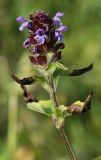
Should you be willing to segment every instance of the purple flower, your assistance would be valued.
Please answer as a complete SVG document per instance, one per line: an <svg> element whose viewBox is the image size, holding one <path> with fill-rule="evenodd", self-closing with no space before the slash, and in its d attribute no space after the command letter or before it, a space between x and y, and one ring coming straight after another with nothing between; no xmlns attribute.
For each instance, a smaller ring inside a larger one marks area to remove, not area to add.
<svg viewBox="0 0 101 160"><path fill-rule="evenodd" d="M53 18L53 24L58 26L58 27L62 26L62 22L60 18L62 16L64 16L64 13L60 12L57 12L55 16Z"/></svg>
<svg viewBox="0 0 101 160"><path fill-rule="evenodd" d="M57 12L56 15L58 17L64 16L64 13L62 12Z"/></svg>
<svg viewBox="0 0 101 160"><path fill-rule="evenodd" d="M28 48L30 44L30 39L28 37L23 43L23 47L26 48Z"/></svg>
<svg viewBox="0 0 101 160"><path fill-rule="evenodd" d="M57 12L55 16L53 17L52 18L50 14L43 11L37 11L31 14L30 13L29 20L26 19L22 16L20 16L15 20L19 23L21 23L21 25L19 28L20 32L24 30L24 28L28 28L29 32L26 39L23 43L23 47L28 49L30 53L30 58L31 62L35 65L45 65L48 63L46 54L50 53L48 52L54 53L54 59L55 61L60 59L61 57L61 51L64 47L64 43L62 43L60 42L64 40L63 33L64 32L68 29L67 26L63 26L61 18L65 14L61 12Z"/></svg>
<svg viewBox="0 0 101 160"><path fill-rule="evenodd" d="M19 28L20 31L23 31L25 29L23 28L30 27L31 27L28 21L26 20L28 19L26 19L22 16L19 17L15 20L19 23L23 23L22 24Z"/></svg>
<svg viewBox="0 0 101 160"><path fill-rule="evenodd" d="M67 26L63 26L59 27L59 28L55 30L55 36L56 40L60 42L61 40L62 42L64 38L62 32L66 31L68 29Z"/></svg>
<svg viewBox="0 0 101 160"><path fill-rule="evenodd" d="M56 31L63 32L64 32L69 29L68 28L67 26L61 26L57 29L56 30Z"/></svg>
<svg viewBox="0 0 101 160"><path fill-rule="evenodd" d="M35 32L36 36L34 38L37 42L39 45L44 44L45 40L47 37L44 30L43 29L39 29Z"/></svg>
<svg viewBox="0 0 101 160"><path fill-rule="evenodd" d="M58 42L63 41L63 36L62 32L66 31L68 29L67 26L63 26L62 23L61 19L59 18L65 15L63 14L65 13L59 12L57 12L55 16L53 18L53 23L56 28L55 31L55 38ZM57 28L58 27L60 28Z"/></svg>
<svg viewBox="0 0 101 160"><path fill-rule="evenodd" d="M22 22L23 24L26 20L27 21L23 16L19 16L16 20L18 23Z"/></svg>
<svg viewBox="0 0 101 160"><path fill-rule="evenodd" d="M64 38L62 33L56 30L55 33L55 37L58 42L64 41L63 40Z"/></svg>

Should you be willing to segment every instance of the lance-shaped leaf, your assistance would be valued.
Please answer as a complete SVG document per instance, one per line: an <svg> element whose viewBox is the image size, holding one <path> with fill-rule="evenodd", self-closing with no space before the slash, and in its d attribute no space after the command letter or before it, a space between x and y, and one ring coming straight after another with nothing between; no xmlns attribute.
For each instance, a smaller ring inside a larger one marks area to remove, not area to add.
<svg viewBox="0 0 101 160"><path fill-rule="evenodd" d="M23 85L29 85L33 83L33 82L37 80L33 77L28 77L21 79L20 79L12 73L11 74L12 79L16 81L18 84Z"/></svg>
<svg viewBox="0 0 101 160"><path fill-rule="evenodd" d="M57 75L64 76L79 76L86 73L87 72L92 70L93 66L93 64L91 64L88 66L83 68L71 70L67 69L69 70L62 70L59 68L58 67L54 73L54 77L59 76Z"/></svg>
<svg viewBox="0 0 101 160"><path fill-rule="evenodd" d="M89 95L88 96L85 100L84 102L78 101L77 101L69 106L67 108L67 112L68 112L72 115L76 114L74 115L79 114L80 114L85 112L89 110L91 106L91 100L93 92Z"/></svg>
<svg viewBox="0 0 101 160"><path fill-rule="evenodd" d="M70 74L69 72L69 76L79 76L87 72L92 70L93 66L93 64L90 64L89 66L82 68L78 69L74 69Z"/></svg>
<svg viewBox="0 0 101 160"><path fill-rule="evenodd" d="M35 102L27 103L27 107L32 110L36 112L38 112L44 114L48 116L52 116L52 115L54 112L54 108L52 106L52 102L49 100L45 101L44 99L43 101Z"/></svg>

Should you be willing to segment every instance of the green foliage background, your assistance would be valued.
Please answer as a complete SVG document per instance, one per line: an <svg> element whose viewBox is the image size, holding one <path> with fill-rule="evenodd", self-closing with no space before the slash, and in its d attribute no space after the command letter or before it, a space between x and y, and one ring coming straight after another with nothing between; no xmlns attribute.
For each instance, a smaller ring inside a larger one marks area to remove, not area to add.
<svg viewBox="0 0 101 160"><path fill-rule="evenodd" d="M18 16L22 15L26 17L34 11L40 9L51 12L53 16L57 11L61 11L65 13L63 20L64 24L69 26L69 30L65 34L65 48L62 54L62 60L67 67L74 68L84 67L93 62L94 64L94 70L80 77L73 78L69 77L61 78L59 84L57 92L57 99L60 104L69 104L77 100L83 100L93 89L95 93L92 102L92 109L87 113L81 115L68 118L65 123L68 134L76 152L79 160L92 160L101 155L101 67L101 4L101 0L45 0L0 0L0 160L68 160L67 152L58 132L54 127L51 121L46 117L37 113L35 113L26 108L22 95L22 91L18 85L12 80L9 74L10 69L20 77L30 76L32 73L32 66L29 62L28 53L22 46L22 45L27 33L26 31L20 33L18 30L18 25L15 20ZM37 98L42 99L48 98L47 93L37 84L28 88ZM101 159L101 157L98 157L99 160Z"/></svg>

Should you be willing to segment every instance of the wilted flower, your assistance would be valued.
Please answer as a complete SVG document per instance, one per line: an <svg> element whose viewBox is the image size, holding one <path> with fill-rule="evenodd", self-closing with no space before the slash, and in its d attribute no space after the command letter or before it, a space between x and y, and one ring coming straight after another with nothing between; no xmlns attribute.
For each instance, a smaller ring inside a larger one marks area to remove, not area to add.
<svg viewBox="0 0 101 160"><path fill-rule="evenodd" d="M17 22L22 23L20 27L19 28L20 31L22 31L25 29L23 28L28 28L29 32L27 39L25 40L23 44L24 48L28 48L28 49L30 52L30 59L33 64L38 65L43 65L47 64L47 55L49 52L54 53L54 59L55 61L60 59L61 57L61 53L60 49L63 49L64 47L63 40L64 40L63 36L63 32L67 30L67 26L63 26L60 17L64 15L62 12L55 13L57 14L52 18L49 13L47 13L43 11L38 11L36 12L35 12L29 16L29 21L23 17L21 16L16 19Z"/></svg>

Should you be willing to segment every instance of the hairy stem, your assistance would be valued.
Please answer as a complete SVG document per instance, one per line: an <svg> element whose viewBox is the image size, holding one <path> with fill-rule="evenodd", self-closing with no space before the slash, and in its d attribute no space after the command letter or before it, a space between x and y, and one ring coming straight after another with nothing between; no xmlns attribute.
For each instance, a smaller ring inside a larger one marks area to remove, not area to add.
<svg viewBox="0 0 101 160"><path fill-rule="evenodd" d="M67 149L69 155L71 159L72 160L77 160L76 155L70 142L67 135L66 134L64 128L62 127L63 128L59 128L60 133L63 139ZM51 74L49 75L48 75L46 79L47 79L48 84L50 88L50 98L52 101L53 105L57 108L58 108L58 105L55 92L53 80L53 75Z"/></svg>
<svg viewBox="0 0 101 160"><path fill-rule="evenodd" d="M53 80L53 76L54 75L50 74L47 79L48 80L48 84L50 88L50 99L52 100L53 106L57 107L58 109L58 104L56 98L54 87Z"/></svg>

